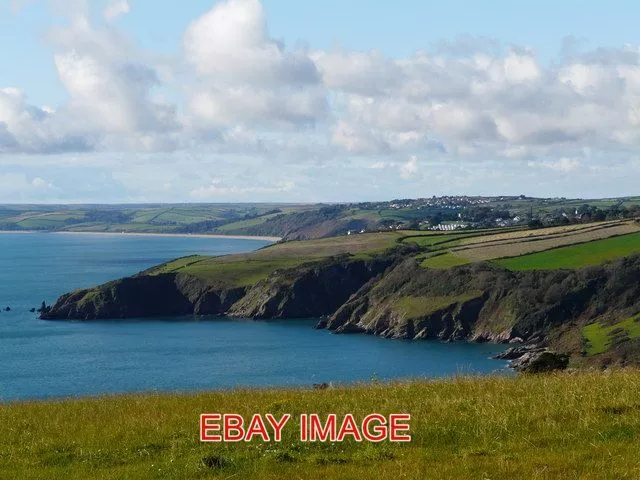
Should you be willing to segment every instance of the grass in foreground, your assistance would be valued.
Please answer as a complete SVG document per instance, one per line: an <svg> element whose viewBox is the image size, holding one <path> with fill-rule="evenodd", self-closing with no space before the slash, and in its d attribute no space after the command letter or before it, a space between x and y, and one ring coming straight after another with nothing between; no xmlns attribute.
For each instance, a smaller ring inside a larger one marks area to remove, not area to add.
<svg viewBox="0 0 640 480"><path fill-rule="evenodd" d="M505 268L516 271L571 268L579 268L596 265L619 258L640 252L640 233L625 235L554 249L532 254L498 260L494 262Z"/></svg>
<svg viewBox="0 0 640 480"><path fill-rule="evenodd" d="M510 378L497 377L386 385L377 384L343 389L282 391L241 391L187 395L148 395L18 404L0 406L0 478L24 479L149 478L165 479L204 478L314 479L537 478L626 479L639 478L638 441L640 434L640 371L618 371L609 373L589 373ZM198 415L203 412L268 413L320 413L354 413L358 418L375 411L383 414L403 412L412 414L412 444L363 443L327 444L299 443L294 427L286 430L281 444L243 443L222 445L198 443Z"/></svg>
<svg viewBox="0 0 640 480"><path fill-rule="evenodd" d="M588 356L596 355L608 351L616 338L629 339L633 339L640 338L640 316L636 316L617 323L613 325L607 326L597 323L591 324L583 328L583 334L586 344L586 352Z"/></svg>

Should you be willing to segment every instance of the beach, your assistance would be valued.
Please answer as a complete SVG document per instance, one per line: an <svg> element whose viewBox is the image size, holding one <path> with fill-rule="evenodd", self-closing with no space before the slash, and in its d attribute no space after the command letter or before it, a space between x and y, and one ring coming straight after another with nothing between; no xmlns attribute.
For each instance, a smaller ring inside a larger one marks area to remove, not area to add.
<svg viewBox="0 0 640 480"><path fill-rule="evenodd" d="M2 230L0 234L4 234L19 233L23 234L34 233L45 233L71 235L92 235L115 236L123 235L134 236L176 237L197 238L237 239L242 240L256 240L274 242L282 241L282 237L259 236L225 235L214 234L216 235L204 234L187 234L165 233L126 232L93 232L71 231L47 231L25 230Z"/></svg>

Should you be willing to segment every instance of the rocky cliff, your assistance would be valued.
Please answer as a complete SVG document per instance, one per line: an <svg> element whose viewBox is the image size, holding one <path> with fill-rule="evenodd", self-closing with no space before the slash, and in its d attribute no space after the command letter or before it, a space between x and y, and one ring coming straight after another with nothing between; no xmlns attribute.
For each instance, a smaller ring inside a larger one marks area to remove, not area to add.
<svg viewBox="0 0 640 480"><path fill-rule="evenodd" d="M76 291L64 295L40 317L47 320L66 319L113 319L183 315L225 315L248 318L308 318L331 314L367 281L385 271L397 259L393 255L359 260L346 255L301 265L292 269L275 270L263 280L252 286L222 288L210 285L207 281L189 274L171 273L152 275L144 273L111 282L93 288Z"/></svg>
<svg viewBox="0 0 640 480"><path fill-rule="evenodd" d="M576 270L513 272L485 263L440 270L422 268L414 257L396 252L365 259L344 255L285 269L274 270L265 279L246 287L217 288L195 276L181 274L139 275L64 295L42 317L48 319L85 319L145 317L175 315L225 315L248 318L301 318L324 317L317 326L341 333L364 333L394 338L515 342L531 342L579 354L584 346L580 332L583 325L596 321L606 322L628 318L640 312L640 256L626 258L607 265ZM613 348L635 363L640 346L624 343Z"/></svg>
<svg viewBox="0 0 640 480"><path fill-rule="evenodd" d="M164 274L160 275L141 275L120 279L94 288L75 291L61 296L55 304L41 315L45 319L114 319L196 314L222 313L231 307L244 293L244 289L213 290L196 277L178 274Z"/></svg>
<svg viewBox="0 0 640 480"><path fill-rule="evenodd" d="M640 257L630 257L605 266L576 270L512 272L484 263L450 269L437 270L421 268L415 260L409 259L395 266L381 278L367 283L332 315L319 323L319 327L341 332L360 332L396 338L415 339L430 338L446 340L500 341L504 342L516 339L530 340L544 337L552 330L571 324L583 324L592 320L629 316L640 312ZM403 310L404 299L418 300L419 307L408 312Z"/></svg>

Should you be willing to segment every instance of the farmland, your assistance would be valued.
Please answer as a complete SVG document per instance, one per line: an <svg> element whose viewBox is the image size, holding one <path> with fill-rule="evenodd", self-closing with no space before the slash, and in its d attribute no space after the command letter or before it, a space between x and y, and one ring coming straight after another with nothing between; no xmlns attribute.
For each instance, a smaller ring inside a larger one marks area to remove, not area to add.
<svg viewBox="0 0 640 480"><path fill-rule="evenodd" d="M498 265L513 270L558 269L563 268L578 268L595 265L640 252L640 232L625 235L564 247L552 249L532 254L495 261Z"/></svg>
<svg viewBox="0 0 640 480"><path fill-rule="evenodd" d="M268 203L244 204L150 204L128 205L0 205L0 230L18 230L90 232L204 234L265 236L289 239L313 239L345 235L349 232L369 232L405 230L420 231L463 227L491 231L497 228L526 229L530 221L538 226L579 225L595 221L631 219L640 216L640 198L601 199L597 200L532 198L526 197L481 197L451 196L389 201L334 204L290 204Z"/></svg>
<svg viewBox="0 0 640 480"><path fill-rule="evenodd" d="M542 334L555 336L548 341L578 357L636 365L640 360L633 335L618 338L611 349L596 348L590 358L581 356L586 344L607 345L608 334L591 327L594 340L584 341L581 331L588 322L609 326L639 313L637 286L635 268L640 269L640 246L640 226L636 221L622 220L538 229L465 230L458 232L406 231L354 234L322 239L282 241L254 252L216 257L190 256L171 261L134 276L61 296L46 314L46 319L81 319L124 318L167 315L224 315L242 318L323 318L321 327L341 332L368 333L392 338L456 340L475 339L502 341L514 338L527 339ZM555 327L570 322L562 332Z"/></svg>
<svg viewBox="0 0 640 480"><path fill-rule="evenodd" d="M423 256L425 267L444 268L482 261L492 261L501 266L514 270L569 268L576 268L598 264L635 253L640 251L640 243L639 239L640 225L636 222L626 221L622 222L605 222L537 230L522 230L491 234L449 234L440 241L433 238L411 238L404 240L424 246L429 252Z"/></svg>
<svg viewBox="0 0 640 480"><path fill-rule="evenodd" d="M363 258L386 251L398 245L414 246L424 251L417 254L425 268L449 268L479 261L490 260L503 267L514 270L567 268L594 265L640 251L640 226L634 222L605 222L537 230L518 230L508 229L464 231L454 233L402 231L363 234L316 240L283 242L251 253L219 257L191 257L187 263L182 258L151 270L151 274L166 273L188 273L210 281L223 279L234 286L245 286L264 278L274 269L291 268L304 263L313 262L334 256L347 254L357 258Z"/></svg>
<svg viewBox="0 0 640 480"><path fill-rule="evenodd" d="M153 275L164 273L183 273L192 275L217 285L221 283L230 286L247 286L267 277L273 270L295 267L303 263L315 262L336 255L366 256L383 252L393 247L403 235L401 232L389 232L358 235L338 238L286 242L270 246L251 253L216 257L189 257L164 264L148 271Z"/></svg>
<svg viewBox="0 0 640 480"><path fill-rule="evenodd" d="M478 245L457 247L452 250L458 255L471 261L478 261L489 260L504 257L512 257L557 248L563 246L589 242L619 235L623 235L639 231L640 229L636 223L611 226L597 229L578 231L560 236L540 237L534 239L526 238L510 241L500 241L493 243L488 242Z"/></svg>
<svg viewBox="0 0 640 480"><path fill-rule="evenodd" d="M83 232L179 233L223 233L260 224L278 214L288 214L312 208L305 205L273 204L188 204L168 205L150 204L148 205L70 205L51 206L31 205L7 205L0 208L0 229L11 230L33 230Z"/></svg>

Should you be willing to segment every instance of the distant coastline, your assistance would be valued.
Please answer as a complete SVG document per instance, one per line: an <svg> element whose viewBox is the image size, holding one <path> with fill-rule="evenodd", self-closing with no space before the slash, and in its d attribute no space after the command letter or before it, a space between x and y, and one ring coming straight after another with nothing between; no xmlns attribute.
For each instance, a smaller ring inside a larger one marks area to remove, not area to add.
<svg viewBox="0 0 640 480"><path fill-rule="evenodd" d="M32 230L0 230L0 234L17 233L25 234L30 233L44 233L55 234L78 235L90 235L113 236L143 236L166 237L201 238L227 239L248 240L255 240L275 242L282 240L282 237L260 236L205 234L194 234L160 233L128 232L93 232L71 231L54 231Z"/></svg>

